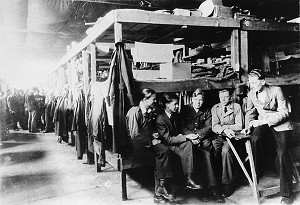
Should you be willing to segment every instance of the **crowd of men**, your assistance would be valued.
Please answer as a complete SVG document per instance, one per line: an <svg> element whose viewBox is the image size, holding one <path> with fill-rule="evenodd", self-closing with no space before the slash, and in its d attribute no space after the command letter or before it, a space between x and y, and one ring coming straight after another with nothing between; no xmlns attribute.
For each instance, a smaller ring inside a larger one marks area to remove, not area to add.
<svg viewBox="0 0 300 205"><path fill-rule="evenodd" d="M24 130L28 130L32 133L43 132L41 131L48 132L54 131L53 130L52 120L47 119L52 117L50 112L48 104L51 103L46 98L46 96L36 87L34 87L29 90L24 91L13 88L6 91L7 92L2 92L1 98L3 102L5 111L5 123L8 131L10 129L17 131L20 129ZM45 110L49 114L45 117Z"/></svg>
<svg viewBox="0 0 300 205"><path fill-rule="evenodd" d="M232 102L230 90L219 90L219 98L220 102L211 108L206 105L204 92L200 89L196 89L192 95L192 103L184 105L179 112L179 97L174 93L165 93L160 99L163 109L155 115L155 106L157 99L156 92L151 89L143 89L140 104L131 108L126 115L127 131L133 142L132 156L139 160L148 160L155 159L155 184L154 203L177 202L167 184L171 182L176 169L172 165L172 155L178 156L184 176L184 189L205 190L199 198L206 201L213 201L217 203L224 203L226 198L234 192L234 183L235 159L227 139L230 139L235 146L239 146L242 136L251 136L255 166L258 178L262 177L267 156L272 155L272 151L276 150L276 160L280 178L281 204L293 204L292 179L292 160L287 147L291 134L292 127L289 115L289 104L284 96L280 87L266 85L263 72L255 68L249 74L249 84L251 89L248 94L245 115L240 104ZM200 172L195 169L197 165L201 168ZM200 180L196 181L197 175Z"/></svg>

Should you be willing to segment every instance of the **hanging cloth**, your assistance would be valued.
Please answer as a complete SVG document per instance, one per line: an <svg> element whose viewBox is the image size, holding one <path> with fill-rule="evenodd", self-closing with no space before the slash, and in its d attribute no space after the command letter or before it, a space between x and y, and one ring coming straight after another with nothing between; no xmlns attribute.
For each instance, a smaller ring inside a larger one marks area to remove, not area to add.
<svg viewBox="0 0 300 205"><path fill-rule="evenodd" d="M108 86L107 100L108 106L112 107L113 128L112 147L112 151L115 153L119 153L123 151L121 149L125 139L124 133L128 133L126 131L125 116L128 109L134 105L133 90L134 92L134 80L131 65L128 58L124 48L124 43L120 42L115 44L115 49L113 55L108 78L109 82Z"/></svg>

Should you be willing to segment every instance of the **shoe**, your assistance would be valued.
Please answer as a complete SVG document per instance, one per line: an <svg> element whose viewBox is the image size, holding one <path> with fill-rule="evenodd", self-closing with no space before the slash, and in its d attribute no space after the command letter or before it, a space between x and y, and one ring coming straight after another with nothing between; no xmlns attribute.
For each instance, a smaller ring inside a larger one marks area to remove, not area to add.
<svg viewBox="0 0 300 205"><path fill-rule="evenodd" d="M155 195L158 196L163 197L163 198L168 200L171 201L175 201L175 199L173 195L168 193L168 192L165 186L165 182L162 178L159 182L159 185L156 186L155 191Z"/></svg>
<svg viewBox="0 0 300 205"><path fill-rule="evenodd" d="M216 203L224 203L226 202L224 197L221 195L219 193L216 187L211 187L209 188L211 192L212 201L214 201Z"/></svg>
<svg viewBox="0 0 300 205"><path fill-rule="evenodd" d="M167 203L166 202L166 200L161 196L157 196L155 193L154 196L154 203L161 204Z"/></svg>
<svg viewBox="0 0 300 205"><path fill-rule="evenodd" d="M232 185L224 185L223 189L222 194L224 197L228 197L232 195L234 190L234 189Z"/></svg>
<svg viewBox="0 0 300 205"><path fill-rule="evenodd" d="M290 196L288 197L283 196L280 203L283 204L292 204L293 202L293 197Z"/></svg>
<svg viewBox="0 0 300 205"><path fill-rule="evenodd" d="M203 188L201 186L197 184L191 179L187 179L186 186L185 184L185 189L189 189L196 190Z"/></svg>

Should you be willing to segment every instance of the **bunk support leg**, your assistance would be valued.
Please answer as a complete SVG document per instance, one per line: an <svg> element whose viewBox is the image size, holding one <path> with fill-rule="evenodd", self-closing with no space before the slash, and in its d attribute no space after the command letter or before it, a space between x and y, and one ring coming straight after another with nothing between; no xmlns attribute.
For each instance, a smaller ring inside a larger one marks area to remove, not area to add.
<svg viewBox="0 0 300 205"><path fill-rule="evenodd" d="M125 169L121 169L121 176L122 192L122 201L126 201L128 199L127 196L127 191L126 176L126 171Z"/></svg>
<svg viewBox="0 0 300 205"><path fill-rule="evenodd" d="M99 163L99 154L98 156L99 152L98 154L95 148L94 153L94 157L96 168L96 172L101 172L102 170L101 169L101 165Z"/></svg>

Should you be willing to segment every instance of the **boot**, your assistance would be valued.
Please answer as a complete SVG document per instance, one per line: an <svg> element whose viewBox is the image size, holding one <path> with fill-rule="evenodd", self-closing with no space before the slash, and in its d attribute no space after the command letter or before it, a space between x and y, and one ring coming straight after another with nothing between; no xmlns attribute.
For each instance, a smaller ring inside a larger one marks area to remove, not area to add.
<svg viewBox="0 0 300 205"><path fill-rule="evenodd" d="M174 201L175 200L173 195L168 193L168 192L165 185L165 179L159 179L159 183L155 188L155 196L159 197L159 196L170 201Z"/></svg>
<svg viewBox="0 0 300 205"><path fill-rule="evenodd" d="M202 187L194 182L191 178L191 174L187 174L186 177L186 182L185 189L191 189L195 190L203 188Z"/></svg>

